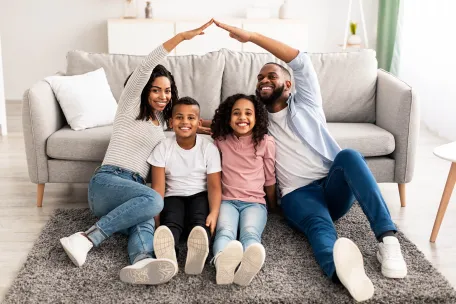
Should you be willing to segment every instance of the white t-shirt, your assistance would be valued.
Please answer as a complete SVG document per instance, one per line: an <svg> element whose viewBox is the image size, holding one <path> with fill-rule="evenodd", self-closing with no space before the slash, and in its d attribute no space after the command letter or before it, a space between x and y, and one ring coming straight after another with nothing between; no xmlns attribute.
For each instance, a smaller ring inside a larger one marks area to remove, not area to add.
<svg viewBox="0 0 456 304"><path fill-rule="evenodd" d="M279 187L283 196L297 189L307 185L326 176L329 170L323 165L323 161L315 151L310 148L299 139L290 128L288 124L287 113L288 107L278 112L269 114L270 125L268 129L270 135L274 137L276 145L276 175L279 182Z"/></svg>
<svg viewBox="0 0 456 304"><path fill-rule="evenodd" d="M220 153L214 144L210 141L200 136L196 136L196 144L192 149L188 150L183 149L177 144L176 137L172 136L164 140L159 144L155 148L148 159L148 163L157 167L164 167L166 180L165 197L172 196L190 196L200 192L207 191L207 175L221 171Z"/></svg>

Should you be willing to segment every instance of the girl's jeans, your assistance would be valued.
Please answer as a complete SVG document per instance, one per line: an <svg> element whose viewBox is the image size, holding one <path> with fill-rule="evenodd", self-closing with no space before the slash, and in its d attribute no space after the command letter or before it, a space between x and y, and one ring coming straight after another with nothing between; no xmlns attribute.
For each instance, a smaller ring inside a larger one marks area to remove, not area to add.
<svg viewBox="0 0 456 304"><path fill-rule="evenodd" d="M255 243L261 243L261 236L265 227L267 219L267 210L265 205L261 203L249 203L237 200L224 200L221 205L217 225L215 238L213 246L213 250L214 256L225 248L225 247L230 241L238 239L237 238L238 225L240 233L239 240L242 244L245 252L247 247Z"/></svg>

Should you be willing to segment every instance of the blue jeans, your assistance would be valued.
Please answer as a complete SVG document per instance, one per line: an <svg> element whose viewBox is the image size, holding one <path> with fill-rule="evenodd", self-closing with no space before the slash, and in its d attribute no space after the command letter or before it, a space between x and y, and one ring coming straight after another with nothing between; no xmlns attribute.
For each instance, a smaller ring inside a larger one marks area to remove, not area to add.
<svg viewBox="0 0 456 304"><path fill-rule="evenodd" d="M130 262L133 264L138 261L145 258L152 257L153 253L153 239L155 228L155 223L153 217L160 213L163 208L163 199L157 192L146 186L143 178L137 173L114 166L104 165L98 169L89 182L88 195L89 206L95 216L100 217L99 221L86 232L88 238L92 241L95 246L99 246L102 242L118 231L128 235L128 250Z"/></svg>
<svg viewBox="0 0 456 304"><path fill-rule="evenodd" d="M247 247L255 243L261 243L261 236L265 227L267 219L267 210L265 205L260 203L249 203L236 200L224 200L221 205L217 225L215 238L213 246L213 250L214 256L225 248L226 245L231 241L237 239L238 226L239 224L240 235L239 240L242 244L245 252Z"/></svg>
<svg viewBox="0 0 456 304"><path fill-rule="evenodd" d="M360 153L354 150L346 149L338 153L326 177L294 191L284 196L281 201L281 206L285 217L291 226L304 233L307 237L313 249L316 260L327 276L332 277L335 271L333 256L333 249L337 236L333 222L340 218L348 212L356 199L359 203L370 224L372 230L377 238L387 231L396 231L396 227L392 221L389 212L376 181Z"/></svg>

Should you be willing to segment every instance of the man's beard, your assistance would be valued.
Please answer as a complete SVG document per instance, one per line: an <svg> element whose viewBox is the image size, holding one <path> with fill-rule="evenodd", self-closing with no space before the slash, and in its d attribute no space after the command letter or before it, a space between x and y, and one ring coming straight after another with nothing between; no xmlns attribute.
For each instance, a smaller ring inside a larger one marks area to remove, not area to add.
<svg viewBox="0 0 456 304"><path fill-rule="evenodd" d="M257 97L264 105L269 106L273 104L283 93L285 86L284 88L284 83L282 86L278 87L274 90L270 96L265 98L261 96L260 91L258 88L256 91L256 95Z"/></svg>

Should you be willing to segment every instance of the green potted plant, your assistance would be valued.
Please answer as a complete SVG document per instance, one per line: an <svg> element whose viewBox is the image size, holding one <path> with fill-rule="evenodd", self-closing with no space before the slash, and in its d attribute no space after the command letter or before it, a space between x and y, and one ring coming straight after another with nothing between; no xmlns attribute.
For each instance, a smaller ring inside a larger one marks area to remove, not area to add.
<svg viewBox="0 0 456 304"><path fill-rule="evenodd" d="M361 43L361 37L357 35L356 36L357 27L357 23L353 22L350 22L350 28L351 34L348 39L347 42L348 45L354 45L359 46Z"/></svg>

